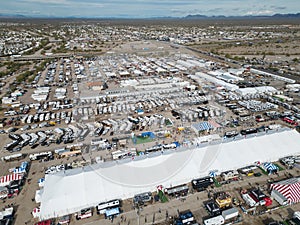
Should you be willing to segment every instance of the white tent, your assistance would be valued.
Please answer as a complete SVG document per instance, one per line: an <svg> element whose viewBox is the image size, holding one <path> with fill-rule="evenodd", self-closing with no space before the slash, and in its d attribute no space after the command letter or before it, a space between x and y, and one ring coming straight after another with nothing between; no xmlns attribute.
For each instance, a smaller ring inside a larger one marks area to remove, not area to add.
<svg viewBox="0 0 300 225"><path fill-rule="evenodd" d="M162 154L160 153L147 156L135 157L135 160L129 159L123 161L102 163L71 170L62 171L55 174L46 175L44 188L41 199L41 212L40 219L46 219L73 213L85 207L95 206L100 202L106 201L119 198L124 199L132 197L136 194L148 191L154 191L158 185L162 185L167 188L168 187L190 182L193 179L208 175L209 171L216 170L223 171L231 169L237 169L252 164L256 161L274 161L281 157L300 153L300 144L299 140L300 134L294 130L287 130L281 132L270 134L262 134L255 137L247 138L219 144L211 144L201 148L183 149L178 149L175 151L166 151Z"/></svg>
<svg viewBox="0 0 300 225"><path fill-rule="evenodd" d="M35 194L35 201L36 203L40 203L41 201L42 190L37 190Z"/></svg>
<svg viewBox="0 0 300 225"><path fill-rule="evenodd" d="M196 74L194 75L190 75L191 79L195 79L198 82L196 78L200 78L212 83L219 85L223 87L228 90L233 91L239 89L239 87L237 85L228 83L224 81L209 75L201 72L196 72Z"/></svg>
<svg viewBox="0 0 300 225"><path fill-rule="evenodd" d="M237 91L235 92L243 96L248 95L253 95L257 93L257 90L254 88L240 88L234 91Z"/></svg>

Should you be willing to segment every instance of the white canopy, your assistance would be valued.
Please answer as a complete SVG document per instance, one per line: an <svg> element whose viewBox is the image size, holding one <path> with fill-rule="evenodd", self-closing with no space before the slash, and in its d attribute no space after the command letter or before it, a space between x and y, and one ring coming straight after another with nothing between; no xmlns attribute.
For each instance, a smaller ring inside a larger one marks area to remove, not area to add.
<svg viewBox="0 0 300 225"><path fill-rule="evenodd" d="M223 171L231 169L237 169L252 164L256 161L267 162L272 162L283 156L299 154L300 150L299 133L294 130L286 130L286 131L270 134L263 133L255 137L243 139L195 148L172 151L146 156L137 157L133 160L114 162L107 162L70 170L62 171L55 174L47 175L41 199L41 210L40 219L46 219L64 215L76 212L85 207L95 206L101 202L119 198L124 199L132 197L136 194L148 191L154 191L159 184L168 187L190 182L193 178L197 178L208 175L209 171L216 170Z"/></svg>

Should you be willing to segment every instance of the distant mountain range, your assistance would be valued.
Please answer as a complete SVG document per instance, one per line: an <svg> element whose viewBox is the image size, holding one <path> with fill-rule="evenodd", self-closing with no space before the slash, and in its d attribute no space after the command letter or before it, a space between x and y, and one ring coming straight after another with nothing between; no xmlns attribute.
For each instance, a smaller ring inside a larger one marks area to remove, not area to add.
<svg viewBox="0 0 300 225"><path fill-rule="evenodd" d="M222 15L216 16L208 16L196 14L197 15L188 15L182 18L185 19L222 19L227 18L231 19L233 18L240 19L244 18L248 19L255 18L300 18L300 13L295 13L297 14L283 14L265 15L254 15L236 16L226 16Z"/></svg>
<svg viewBox="0 0 300 225"><path fill-rule="evenodd" d="M28 17L23 15L15 14L1 14L0 12L0 18L30 18Z"/></svg>
<svg viewBox="0 0 300 225"><path fill-rule="evenodd" d="M197 14L193 15L189 15L182 17L175 17L169 16L163 17L141 18L132 18L128 17L124 18L125 17L120 18L116 17L91 17L93 18L85 17L72 16L64 17L60 17L38 16L30 16L18 14L1 14L0 12L0 20L1 18L14 19L32 19L36 18L49 19L98 19L168 19L184 19L188 20L209 19L251 19L272 18L300 18L300 13L290 14L285 14L263 15L256 15L234 16L226 16L222 15L214 16L209 16Z"/></svg>

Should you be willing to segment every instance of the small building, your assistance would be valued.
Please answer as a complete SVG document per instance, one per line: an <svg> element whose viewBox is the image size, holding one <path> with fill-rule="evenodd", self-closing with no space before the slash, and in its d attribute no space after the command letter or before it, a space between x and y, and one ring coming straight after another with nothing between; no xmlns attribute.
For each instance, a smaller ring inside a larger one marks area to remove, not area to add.
<svg viewBox="0 0 300 225"><path fill-rule="evenodd" d="M230 195L228 194L230 193L224 192L219 192L221 193L217 193L216 196L215 201L218 206L220 209L227 208L227 207L231 206L232 203L232 199Z"/></svg>
<svg viewBox="0 0 300 225"><path fill-rule="evenodd" d="M239 175L237 171L235 170L229 170L231 171L226 171L221 174L221 175L225 181L230 180L234 180L238 179Z"/></svg>
<svg viewBox="0 0 300 225"><path fill-rule="evenodd" d="M88 89L93 89L91 90L98 91L103 90L103 82L99 81L96 81L92 82L88 82L87 85Z"/></svg>
<svg viewBox="0 0 300 225"><path fill-rule="evenodd" d="M119 73L120 77L126 77L130 76L130 73L128 71L125 70L117 72Z"/></svg>

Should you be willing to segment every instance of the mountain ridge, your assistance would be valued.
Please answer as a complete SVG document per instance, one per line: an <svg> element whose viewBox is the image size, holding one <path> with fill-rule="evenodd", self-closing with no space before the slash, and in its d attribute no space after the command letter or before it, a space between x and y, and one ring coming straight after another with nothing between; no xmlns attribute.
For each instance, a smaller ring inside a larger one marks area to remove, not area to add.
<svg viewBox="0 0 300 225"><path fill-rule="evenodd" d="M180 17L165 16L159 17L148 17L144 18L126 17L100 17L70 16L62 17L56 16L58 17L52 16L28 16L20 14L1 14L0 12L0 18L15 19L148 19L167 19L165 20L172 19L179 19L183 20L198 19L251 19L272 18L300 18L300 13L294 13L282 14L278 13L271 15L254 15L232 16L223 16L225 15L210 16L198 14L192 14Z"/></svg>

